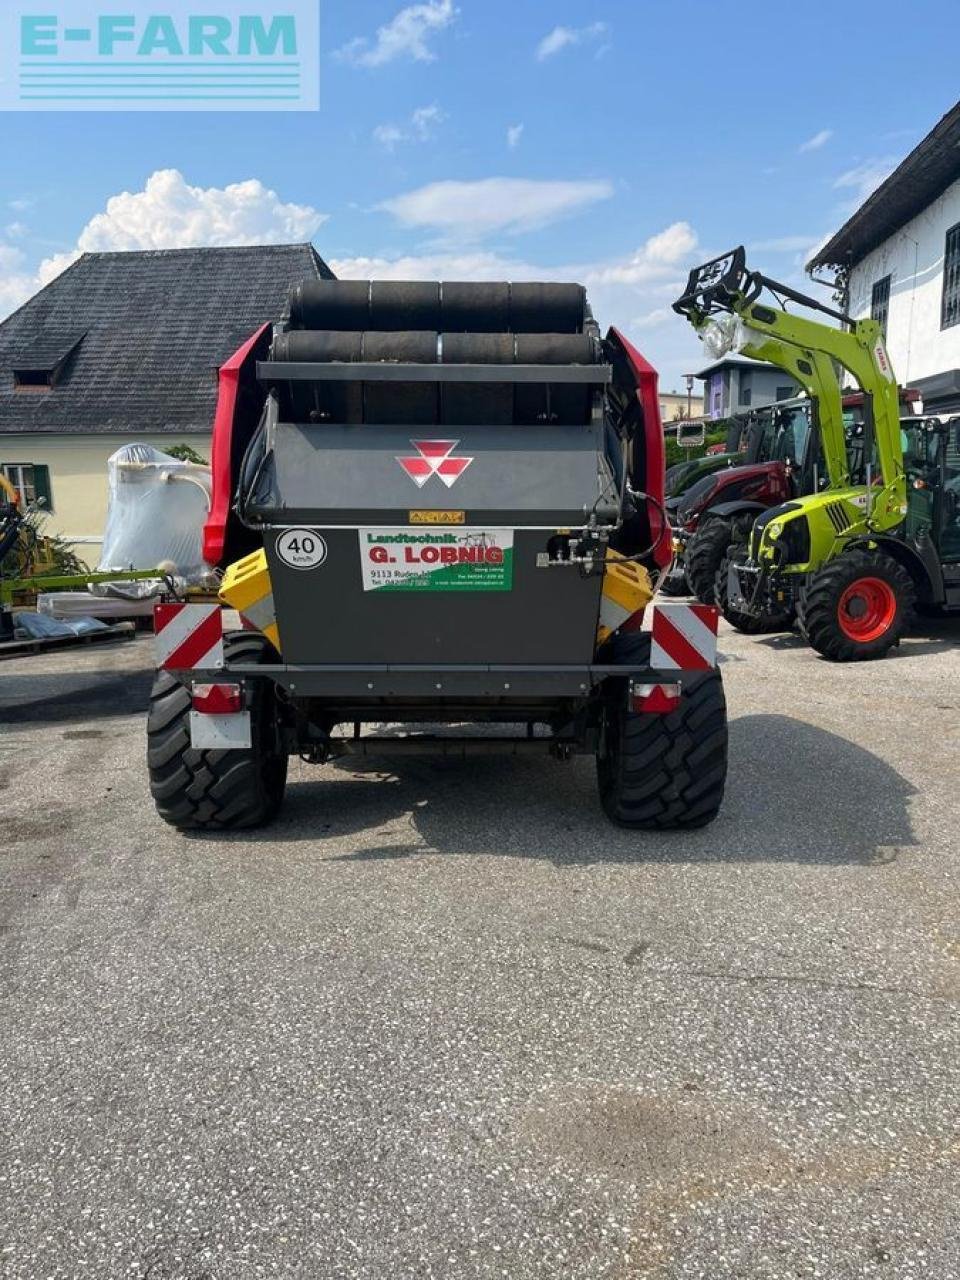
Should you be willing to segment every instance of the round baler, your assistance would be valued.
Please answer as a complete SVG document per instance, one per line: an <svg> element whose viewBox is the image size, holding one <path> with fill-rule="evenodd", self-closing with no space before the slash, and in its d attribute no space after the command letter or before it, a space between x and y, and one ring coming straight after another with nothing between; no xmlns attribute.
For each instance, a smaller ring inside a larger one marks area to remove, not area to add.
<svg viewBox="0 0 960 1280"><path fill-rule="evenodd" d="M158 608L157 629L161 658L148 727L151 786L161 817L183 829L255 826L274 816L281 802L290 753L319 764L341 756L412 752L542 752L562 761L582 752L596 755L602 807L620 825L651 828L696 827L711 820L721 805L726 767L726 709L715 654L716 612L701 605L650 602L671 552L664 509L663 445L654 370L616 329L602 336L579 284L312 281L295 288L285 318L253 339L224 368L213 444L214 502L205 545L223 572L221 603L238 611L245 631L217 639L224 612L172 600ZM388 735L364 726L404 725Z"/></svg>

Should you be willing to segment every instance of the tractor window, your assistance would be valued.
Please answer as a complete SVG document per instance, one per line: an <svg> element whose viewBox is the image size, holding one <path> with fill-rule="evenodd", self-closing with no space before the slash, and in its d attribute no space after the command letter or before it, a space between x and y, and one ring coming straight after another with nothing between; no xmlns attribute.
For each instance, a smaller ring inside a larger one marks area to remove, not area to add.
<svg viewBox="0 0 960 1280"><path fill-rule="evenodd" d="M753 446L750 452L750 462L768 462L774 457L777 439L777 424L771 412L758 416L751 428L754 433Z"/></svg>
<svg viewBox="0 0 960 1280"><path fill-rule="evenodd" d="M901 440L903 445L905 470L909 473L918 473L927 472L938 465L939 442L939 434L912 426L901 430Z"/></svg>
<svg viewBox="0 0 960 1280"><path fill-rule="evenodd" d="M774 456L778 460L799 463L804 459L810 432L810 417L805 407L793 410L785 411L778 415L778 429Z"/></svg>

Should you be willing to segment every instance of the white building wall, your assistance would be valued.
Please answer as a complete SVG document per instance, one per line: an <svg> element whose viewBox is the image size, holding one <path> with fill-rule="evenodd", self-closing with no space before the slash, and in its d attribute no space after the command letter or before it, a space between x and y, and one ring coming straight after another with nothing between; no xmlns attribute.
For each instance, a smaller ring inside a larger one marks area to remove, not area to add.
<svg viewBox="0 0 960 1280"><path fill-rule="evenodd" d="M40 433L3 434L0 428L0 462L48 466L50 474L52 510L43 524L43 533L61 536L88 567L94 567L99 561L108 506L108 459L119 447L134 442L150 445L163 451L177 444L188 444L204 459L210 458L211 436L187 433L122 435L95 434L85 435L60 435Z"/></svg>
<svg viewBox="0 0 960 1280"><path fill-rule="evenodd" d="M856 319L870 316L872 285L890 273L891 279L887 345L892 365L901 385L960 367L960 324L940 330L945 239L946 232L960 221L960 178L933 203L852 268L849 285L850 311Z"/></svg>

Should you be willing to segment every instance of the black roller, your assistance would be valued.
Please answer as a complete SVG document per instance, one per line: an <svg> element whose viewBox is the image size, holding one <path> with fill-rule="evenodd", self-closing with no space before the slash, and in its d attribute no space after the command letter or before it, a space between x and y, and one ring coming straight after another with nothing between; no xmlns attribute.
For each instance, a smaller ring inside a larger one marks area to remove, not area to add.
<svg viewBox="0 0 960 1280"><path fill-rule="evenodd" d="M514 404L514 419L517 424L555 423L567 425L589 422L592 403L592 388L576 384L534 383L516 385ZM517 364L588 365L598 360L597 345L589 335L575 334L538 333L516 335L516 354Z"/></svg>
<svg viewBox="0 0 960 1280"><path fill-rule="evenodd" d="M514 412L513 384L491 381L479 384L463 383L446 383L441 385L441 421L444 425L459 426L487 423L491 425L512 425ZM444 364L476 364L509 365L514 362L515 337L508 333L444 333L442 337L442 359ZM491 369L491 379L496 373Z"/></svg>
<svg viewBox="0 0 960 1280"><path fill-rule="evenodd" d="M582 333L586 314L586 293L581 285L561 283L450 282L414 282L334 280L308 280L293 288L290 301L291 326L302 329L353 331L371 329L380 331L441 330L449 332Z"/></svg>
<svg viewBox="0 0 960 1280"><path fill-rule="evenodd" d="M598 362L599 354L596 343L589 334L568 334L556 332L538 332L526 334L522 333L516 336L516 362L524 364L573 365L590 365Z"/></svg>
<svg viewBox="0 0 960 1280"><path fill-rule="evenodd" d="M326 381L321 378L314 381L296 381L286 384L285 394L289 397L292 415L298 421L357 423L362 421L363 400L362 385L359 381ZM358 362L362 357L362 333L354 332L294 330L278 336L274 342L271 354L273 360L284 363L295 362L319 363L336 362Z"/></svg>
<svg viewBox="0 0 960 1280"><path fill-rule="evenodd" d="M515 336L508 333L455 333L445 332L442 336L442 363L459 364L475 363L480 364L514 364Z"/></svg>
<svg viewBox="0 0 960 1280"><path fill-rule="evenodd" d="M380 331L437 331L440 327L440 285L436 282L413 282L373 281L370 287L370 329Z"/></svg>
<svg viewBox="0 0 960 1280"><path fill-rule="evenodd" d="M378 382L368 381L364 387L364 421L370 423L390 423L400 425L434 425L438 420L439 392L436 382ZM363 359L371 362L422 363L436 363L438 356L437 332L404 332L369 332L363 335Z"/></svg>
<svg viewBox="0 0 960 1280"><path fill-rule="evenodd" d="M446 333L507 333L510 329L510 285L502 282L442 282L441 287L441 328Z"/></svg>
<svg viewBox="0 0 960 1280"><path fill-rule="evenodd" d="M355 362L362 359L362 333L357 332L318 330L294 330L278 336L274 341L271 358L279 362Z"/></svg>
<svg viewBox="0 0 960 1280"><path fill-rule="evenodd" d="M290 301L290 315L292 327L305 329L362 331L370 327L369 281L337 280L307 280L294 289Z"/></svg>
<svg viewBox="0 0 960 1280"><path fill-rule="evenodd" d="M436 332L408 331L387 332L371 331L362 335L363 360L373 362L424 363L432 364L438 361L438 336Z"/></svg>
<svg viewBox="0 0 960 1280"><path fill-rule="evenodd" d="M510 286L510 330L518 334L548 333L557 334L574 334L583 332L586 310L586 293L582 285L557 283L515 283Z"/></svg>

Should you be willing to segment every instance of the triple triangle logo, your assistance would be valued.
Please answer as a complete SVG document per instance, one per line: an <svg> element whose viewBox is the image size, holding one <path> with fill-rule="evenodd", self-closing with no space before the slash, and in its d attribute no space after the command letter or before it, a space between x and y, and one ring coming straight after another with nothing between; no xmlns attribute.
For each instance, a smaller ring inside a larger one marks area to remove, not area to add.
<svg viewBox="0 0 960 1280"><path fill-rule="evenodd" d="M410 440L417 452L417 456L399 456L395 459L418 487L422 488L431 476L435 475L444 483L447 488L451 488L456 481L473 461L472 457L451 457L459 442L458 440Z"/></svg>

